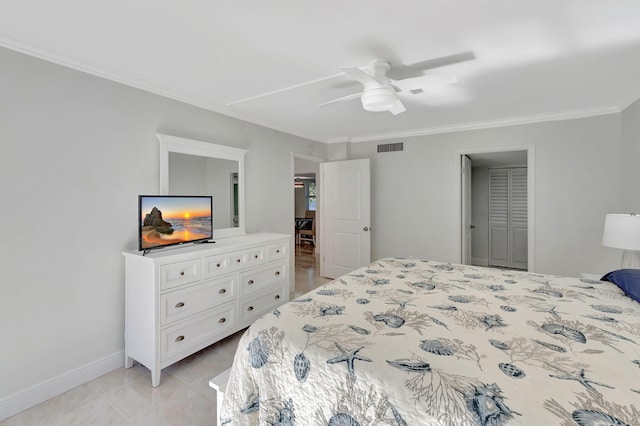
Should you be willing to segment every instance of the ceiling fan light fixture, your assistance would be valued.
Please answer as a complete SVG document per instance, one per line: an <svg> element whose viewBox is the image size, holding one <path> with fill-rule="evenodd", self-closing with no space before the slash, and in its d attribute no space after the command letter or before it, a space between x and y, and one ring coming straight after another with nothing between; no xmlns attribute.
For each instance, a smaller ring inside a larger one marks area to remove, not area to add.
<svg viewBox="0 0 640 426"><path fill-rule="evenodd" d="M388 111L393 108L397 101L397 96L394 90L390 88L375 88L366 90L362 94L361 99L363 107L365 110L373 112Z"/></svg>

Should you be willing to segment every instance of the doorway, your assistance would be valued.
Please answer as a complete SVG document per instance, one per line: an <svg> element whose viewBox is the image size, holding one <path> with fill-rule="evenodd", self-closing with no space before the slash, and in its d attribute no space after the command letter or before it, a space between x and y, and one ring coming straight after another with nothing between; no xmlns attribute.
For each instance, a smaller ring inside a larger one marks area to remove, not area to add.
<svg viewBox="0 0 640 426"><path fill-rule="evenodd" d="M326 282L327 277L335 278L371 262L370 164L368 159L348 160L325 162L320 158L292 153L291 168L291 189L292 235L296 235L296 229L300 212L296 214L295 187L296 175L300 176L299 181L309 180L315 172L315 211L314 215L315 235L313 242L313 251L314 265L305 277L295 276L293 292L299 287L298 282L306 282L309 287L315 286L319 281ZM309 199L300 202L306 212L312 205ZM293 254L298 247L304 247L301 240L297 245L292 240ZM308 190L300 193L308 195ZM297 184L301 190L304 185ZM303 221L307 218L299 218Z"/></svg>
<svg viewBox="0 0 640 426"><path fill-rule="evenodd" d="M320 185L319 178L320 163L324 161L321 158L294 153L292 153L292 206L294 221L293 225L294 247L294 260L295 268L293 293L295 297L305 293L329 281L329 280L320 276L320 254L319 247L320 243L319 232L320 225L318 219L320 214L321 204L319 189Z"/></svg>
<svg viewBox="0 0 640 426"><path fill-rule="evenodd" d="M458 153L456 160L458 164L460 195L460 263L481 266L497 266L534 271L534 186L535 166L533 145L523 147L470 150Z"/></svg>

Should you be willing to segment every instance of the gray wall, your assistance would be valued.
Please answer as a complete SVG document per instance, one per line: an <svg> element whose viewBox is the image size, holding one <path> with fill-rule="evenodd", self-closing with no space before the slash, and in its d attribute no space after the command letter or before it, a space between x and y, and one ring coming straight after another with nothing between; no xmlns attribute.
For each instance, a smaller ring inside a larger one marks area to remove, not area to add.
<svg viewBox="0 0 640 426"><path fill-rule="evenodd" d="M234 119L0 48L0 179L2 239L0 254L2 276L0 296L4 306L0 310L0 355L0 399L123 350L124 272L122 250L137 248L137 195L159 193L159 146L155 134L162 133L248 149L246 160L247 231L292 232L294 213L291 208L291 151L326 157L326 145L289 135Z"/></svg>
<svg viewBox="0 0 640 426"><path fill-rule="evenodd" d="M605 272L619 265L620 252L601 245L604 216L622 203L621 177L618 171L621 156L620 113L597 117L407 138L404 152L376 154L376 144L394 142L387 140L351 144L350 158L371 158L372 180L372 257L397 256L410 256L456 262L460 261L458 214L455 210L461 190L456 186L459 163L455 154L460 151L494 147L535 146L535 271L575 276L583 272Z"/></svg>
<svg viewBox="0 0 640 426"><path fill-rule="evenodd" d="M489 169L485 167L472 167L472 197L471 220L475 228L472 232L472 255L471 264L483 266L487 266L489 258L488 241L489 228L488 224L489 212Z"/></svg>
<svg viewBox="0 0 640 426"><path fill-rule="evenodd" d="M640 100L634 103L622 112L622 155L621 166L619 170L613 169L609 173L620 173L622 180L623 202L621 208L616 211L609 211L609 213L626 213L633 212L640 213Z"/></svg>

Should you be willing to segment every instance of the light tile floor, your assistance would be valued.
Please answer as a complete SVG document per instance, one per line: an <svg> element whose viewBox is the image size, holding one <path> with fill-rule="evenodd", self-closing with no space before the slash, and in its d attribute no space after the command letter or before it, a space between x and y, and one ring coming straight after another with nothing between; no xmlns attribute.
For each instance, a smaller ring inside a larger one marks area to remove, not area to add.
<svg viewBox="0 0 640 426"><path fill-rule="evenodd" d="M160 387L152 388L150 371L137 363L130 369L121 368L0 422L0 426L72 426L76 425L133 426L183 426L214 425L216 417L216 393L208 384L209 380L231 366L237 345L244 330L222 340L163 370ZM291 297L297 297L330 280L319 277L317 256L312 245L296 247L295 292Z"/></svg>

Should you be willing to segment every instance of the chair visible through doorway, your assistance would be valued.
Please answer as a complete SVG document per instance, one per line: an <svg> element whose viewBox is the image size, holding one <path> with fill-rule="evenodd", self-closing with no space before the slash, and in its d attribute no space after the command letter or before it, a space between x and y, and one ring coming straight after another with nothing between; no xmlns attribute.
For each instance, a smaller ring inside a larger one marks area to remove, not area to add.
<svg viewBox="0 0 640 426"><path fill-rule="evenodd" d="M305 215L305 219L309 219L304 222L300 228L296 230L297 238L299 244L302 245L304 241L312 243L315 247L316 243L316 224L315 211L306 210Z"/></svg>

